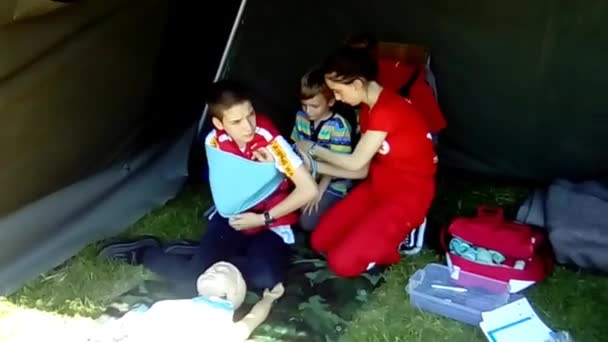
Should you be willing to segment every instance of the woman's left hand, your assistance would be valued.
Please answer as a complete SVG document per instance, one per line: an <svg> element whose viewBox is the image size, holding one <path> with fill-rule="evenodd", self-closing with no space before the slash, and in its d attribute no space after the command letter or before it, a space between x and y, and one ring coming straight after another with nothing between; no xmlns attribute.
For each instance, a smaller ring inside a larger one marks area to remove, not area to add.
<svg viewBox="0 0 608 342"><path fill-rule="evenodd" d="M229 222L230 226L236 230L241 230L258 227L264 226L265 222L263 215L249 212L240 214L230 217Z"/></svg>
<svg viewBox="0 0 608 342"><path fill-rule="evenodd" d="M310 215L315 214L318 210L319 202L321 201L322 195L324 193L321 192L310 202L305 205L302 210L305 214Z"/></svg>
<svg viewBox="0 0 608 342"><path fill-rule="evenodd" d="M306 140L301 140L296 143L297 148L301 154L308 154L310 150L313 145L313 142Z"/></svg>
<svg viewBox="0 0 608 342"><path fill-rule="evenodd" d="M302 159L304 167L305 165L306 170L310 172L312 170L311 165L311 161L310 157L305 156L307 155L302 155Z"/></svg>

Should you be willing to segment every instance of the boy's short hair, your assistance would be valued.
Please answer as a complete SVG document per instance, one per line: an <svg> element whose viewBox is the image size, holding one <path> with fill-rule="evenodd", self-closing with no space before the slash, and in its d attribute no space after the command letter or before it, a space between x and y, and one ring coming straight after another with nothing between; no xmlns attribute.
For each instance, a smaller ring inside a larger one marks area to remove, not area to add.
<svg viewBox="0 0 608 342"><path fill-rule="evenodd" d="M233 80L221 80L212 84L207 92L206 101L209 111L214 118L222 119L224 111L234 106L250 100L250 94L248 89L242 84Z"/></svg>
<svg viewBox="0 0 608 342"><path fill-rule="evenodd" d="M324 96L326 100L330 100L334 98L333 93L326 84L323 71L320 67L315 67L304 75L301 79L300 86L300 92L299 96L300 100L308 100L320 94Z"/></svg>

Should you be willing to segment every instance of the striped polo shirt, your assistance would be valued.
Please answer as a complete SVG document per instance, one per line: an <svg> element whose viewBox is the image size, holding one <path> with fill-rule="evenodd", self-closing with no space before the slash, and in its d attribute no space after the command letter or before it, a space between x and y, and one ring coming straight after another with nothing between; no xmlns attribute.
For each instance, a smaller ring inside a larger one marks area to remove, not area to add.
<svg viewBox="0 0 608 342"><path fill-rule="evenodd" d="M347 154L352 153L351 138L351 127L347 120L341 115L334 113L327 119L321 122L315 127L313 121L309 120L305 112L299 110L296 115L295 124L292 131L291 138L294 142L301 140L309 140L315 142L321 146L337 153L343 153ZM340 196L344 196L348 191L352 185L351 180L339 178L334 178L327 189L333 194Z"/></svg>

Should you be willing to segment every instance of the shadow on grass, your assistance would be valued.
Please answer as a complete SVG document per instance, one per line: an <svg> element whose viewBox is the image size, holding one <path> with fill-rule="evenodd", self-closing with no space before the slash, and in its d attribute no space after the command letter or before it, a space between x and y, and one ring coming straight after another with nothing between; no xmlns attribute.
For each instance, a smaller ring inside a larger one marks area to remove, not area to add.
<svg viewBox="0 0 608 342"><path fill-rule="evenodd" d="M153 275L140 267L102 261L95 259L101 243L97 242L90 245L61 265L31 281L8 298L9 302L19 306L68 315L80 315L90 317L97 317L119 296L147 279L154 279ZM202 213L211 203L208 191L204 188L188 186L175 198L162 207L147 214L119 237L132 237L144 234L155 235L162 239L199 238L204 229L201 218Z"/></svg>

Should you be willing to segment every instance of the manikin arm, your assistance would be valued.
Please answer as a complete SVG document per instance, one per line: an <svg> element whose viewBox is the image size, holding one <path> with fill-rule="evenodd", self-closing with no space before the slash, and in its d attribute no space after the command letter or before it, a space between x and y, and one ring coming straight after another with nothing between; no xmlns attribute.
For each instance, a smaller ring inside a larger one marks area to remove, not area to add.
<svg viewBox="0 0 608 342"><path fill-rule="evenodd" d="M247 340L255 329L262 323L265 321L268 316L274 302L284 294L284 288L281 282L271 290L266 289L261 300L255 304L249 314L248 314L242 319L239 322L235 323L233 336L235 342L239 342Z"/></svg>

